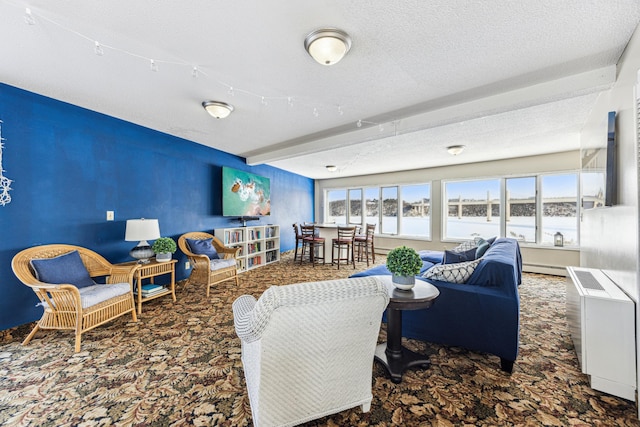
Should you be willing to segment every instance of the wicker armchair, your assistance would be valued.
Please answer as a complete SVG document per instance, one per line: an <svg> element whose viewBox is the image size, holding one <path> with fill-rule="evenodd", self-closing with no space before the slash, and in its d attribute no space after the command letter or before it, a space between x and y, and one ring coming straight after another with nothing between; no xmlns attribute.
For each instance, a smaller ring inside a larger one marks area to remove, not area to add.
<svg viewBox="0 0 640 427"><path fill-rule="evenodd" d="M249 295L241 296L233 302L234 324L242 345L242 359L254 426L296 425L358 406L365 412L369 411L372 399L372 367L382 316L389 300L387 288L375 276L362 279L342 279L269 287L258 300Z"/></svg>
<svg viewBox="0 0 640 427"><path fill-rule="evenodd" d="M39 329L75 330L75 353L80 351L82 334L127 313L131 313L133 321L137 321L132 287L135 266L115 266L100 255L88 249L76 246L63 244L50 244L25 249L14 256L12 262L13 272L21 282L32 289L38 297L44 309L42 317L22 344L27 345ZM39 281L30 260L54 258L74 251L78 253L91 278L106 276L106 284L87 287L80 289L72 284L52 284Z"/></svg>
<svg viewBox="0 0 640 427"><path fill-rule="evenodd" d="M187 239L202 240L210 239L213 246L222 260L235 259L240 248L231 248L224 246L220 240L213 235L203 232L189 232L179 237L178 242L178 246L189 259L192 265L192 270L188 279L185 283L185 287L191 282L206 285L206 294L209 298L211 286L227 280L235 280L236 285L239 284L238 279L237 266L236 262L230 265L220 268L216 265L216 260L210 260L207 255L197 254L192 251L188 244Z"/></svg>

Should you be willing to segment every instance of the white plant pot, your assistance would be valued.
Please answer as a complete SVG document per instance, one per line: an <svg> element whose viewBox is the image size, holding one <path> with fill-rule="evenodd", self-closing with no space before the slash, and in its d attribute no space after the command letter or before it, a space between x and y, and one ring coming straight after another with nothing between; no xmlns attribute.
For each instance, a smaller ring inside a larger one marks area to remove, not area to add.
<svg viewBox="0 0 640 427"><path fill-rule="evenodd" d="M167 262L171 260L172 258L172 253L170 252L166 252L168 253L160 253L156 254L156 261L159 262Z"/></svg>
<svg viewBox="0 0 640 427"><path fill-rule="evenodd" d="M412 289L415 285L415 276L406 276L396 275L395 272L392 276L392 282L397 289L404 290L408 290Z"/></svg>

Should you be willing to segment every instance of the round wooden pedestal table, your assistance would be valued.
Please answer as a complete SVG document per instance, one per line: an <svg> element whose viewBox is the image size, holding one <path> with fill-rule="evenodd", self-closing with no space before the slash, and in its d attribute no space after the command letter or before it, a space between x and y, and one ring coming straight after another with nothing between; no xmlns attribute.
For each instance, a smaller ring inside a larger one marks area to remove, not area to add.
<svg viewBox="0 0 640 427"><path fill-rule="evenodd" d="M416 310L429 308L439 295L439 289L428 283L417 279L415 286L407 291L396 289L391 280L391 276L376 276L386 285L389 292L390 301L387 307L387 342L378 345L375 352L375 360L382 364L386 369L394 383L400 383L405 370L414 367L427 368L430 364L429 357L412 351L402 346L402 310Z"/></svg>

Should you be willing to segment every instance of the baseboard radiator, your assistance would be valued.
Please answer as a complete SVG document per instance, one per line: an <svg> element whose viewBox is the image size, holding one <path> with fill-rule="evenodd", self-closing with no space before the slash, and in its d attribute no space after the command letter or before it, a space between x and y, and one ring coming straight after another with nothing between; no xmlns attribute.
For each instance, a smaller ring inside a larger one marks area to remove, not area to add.
<svg viewBox="0 0 640 427"><path fill-rule="evenodd" d="M590 377L590 385L594 389L633 401L635 401L636 381L635 305L633 301L611 280L601 270L575 267L567 267L566 292L566 306L568 325L582 371Z"/></svg>

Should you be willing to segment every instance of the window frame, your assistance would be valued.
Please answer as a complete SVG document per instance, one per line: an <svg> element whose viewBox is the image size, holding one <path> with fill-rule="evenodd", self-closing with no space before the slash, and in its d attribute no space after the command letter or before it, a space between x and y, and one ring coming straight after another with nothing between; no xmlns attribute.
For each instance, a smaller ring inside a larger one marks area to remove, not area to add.
<svg viewBox="0 0 640 427"><path fill-rule="evenodd" d="M572 175L576 178L576 198L575 202L576 206L576 245L567 245L566 240L563 247L571 249L580 249L580 219L582 212L581 202L580 172L573 170L566 170L531 174L512 175L497 177L483 177L467 179L445 179L441 180L441 213L442 217L441 232L441 241L446 242L458 242L462 240L457 237L448 237L447 232L446 224L449 206L446 188L446 184L452 182L487 181L494 179L500 180L500 212L502 213L500 217L500 236L506 236L506 198L507 180L513 179L533 177L535 180L535 201L536 205L535 209L536 213L535 226L535 242L518 241L521 246L526 246L544 248L554 248L553 244L543 243L543 215L544 217L542 187L543 177L551 176Z"/></svg>
<svg viewBox="0 0 640 427"><path fill-rule="evenodd" d="M430 241L433 234L432 226L433 200L433 183L430 181L421 181L421 182L397 184L373 185L353 186L345 187L325 188L323 192L324 204L323 218L328 221L331 216L330 211L329 194L332 192L344 192L345 196L345 224L365 226L368 220L367 212L368 214L367 202L369 194L372 190L376 192L378 214L376 218L376 234L398 237L414 238ZM428 236L409 234L402 234L402 187L409 186L420 186L427 185L429 189L428 195L429 205L429 223ZM396 188L396 232L385 232L382 222L384 217L383 206L383 188ZM351 194L355 191L360 191L361 213L361 222L354 222L351 218Z"/></svg>

